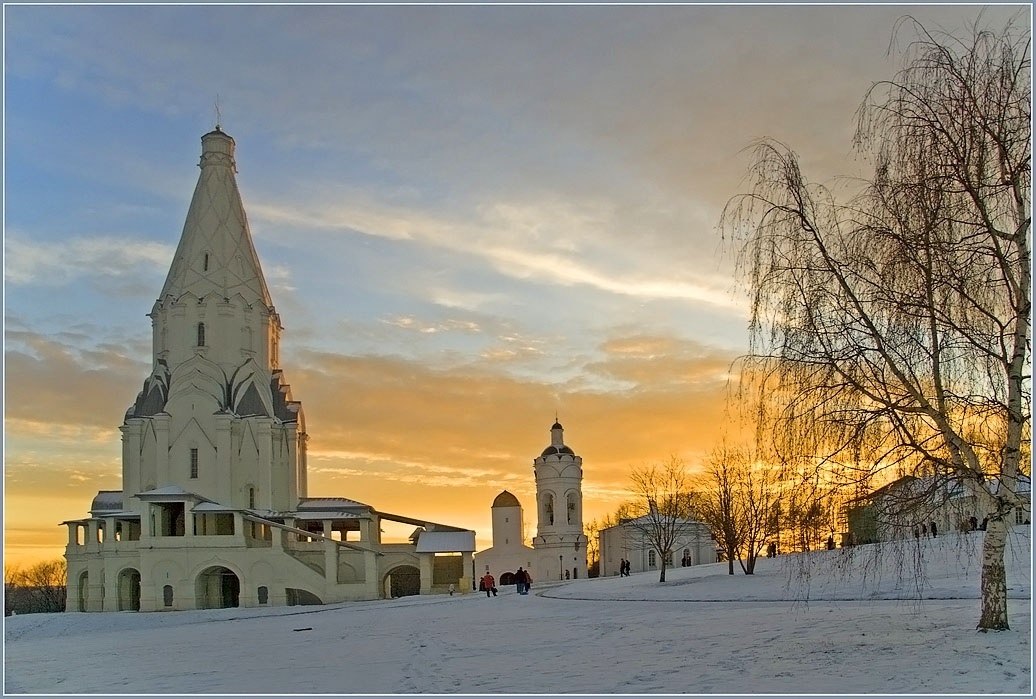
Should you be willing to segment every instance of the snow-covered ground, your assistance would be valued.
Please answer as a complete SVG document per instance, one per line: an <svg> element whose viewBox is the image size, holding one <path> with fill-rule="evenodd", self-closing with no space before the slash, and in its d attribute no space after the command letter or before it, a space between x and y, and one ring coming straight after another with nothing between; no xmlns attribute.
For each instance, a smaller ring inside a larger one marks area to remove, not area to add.
<svg viewBox="0 0 1036 699"><path fill-rule="evenodd" d="M5 622L5 693L149 694L184 693L294 694L435 693L792 693L1031 693L1031 529L1019 526L1012 534L1007 555L1011 632L977 634L980 533L906 543L909 557L919 556L925 574L918 601L917 577L892 559L874 560L872 547L760 559L756 576L726 575L726 564L671 569L666 584L657 583L657 573L537 585L529 597L505 588L497 599L478 594L408 598L317 607L209 610L192 612L29 615L9 618Z"/></svg>

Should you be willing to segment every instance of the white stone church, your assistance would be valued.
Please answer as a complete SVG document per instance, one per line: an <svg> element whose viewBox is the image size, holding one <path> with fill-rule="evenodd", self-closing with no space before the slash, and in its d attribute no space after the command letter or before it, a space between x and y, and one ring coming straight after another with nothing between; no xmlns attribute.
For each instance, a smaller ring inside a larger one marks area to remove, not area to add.
<svg viewBox="0 0 1036 699"><path fill-rule="evenodd" d="M181 237L161 293L151 310L153 367L122 425L122 490L98 492L86 518L67 521L68 611L162 610L321 603L443 592L452 584L460 591L470 590L475 532L384 512L345 497L308 497L306 451L308 437L301 403L294 398L281 367L279 348L282 330L254 248L236 180L235 141L218 127L202 137L201 170ZM408 543L382 543L380 524L384 519L416 527ZM542 533L554 542L556 527Z"/></svg>
<svg viewBox="0 0 1036 699"><path fill-rule="evenodd" d="M514 574L519 567L531 572L533 582L587 578L587 541L582 524L582 458L564 443L562 424L556 421L551 428L551 442L533 462L536 489L537 533L532 539L532 547L525 545L524 517L522 505L513 494L505 490L497 496L492 505L492 534L493 546L475 554L475 566L479 576L490 572L500 586L514 583Z"/></svg>

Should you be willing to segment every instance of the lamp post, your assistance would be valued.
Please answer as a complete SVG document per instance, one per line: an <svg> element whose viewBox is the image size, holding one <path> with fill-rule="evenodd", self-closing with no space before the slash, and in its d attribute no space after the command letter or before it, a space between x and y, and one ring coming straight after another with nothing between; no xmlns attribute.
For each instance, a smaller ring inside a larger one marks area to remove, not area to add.
<svg viewBox="0 0 1036 699"><path fill-rule="evenodd" d="M559 554L559 580L564 580L564 573L563 554Z"/></svg>

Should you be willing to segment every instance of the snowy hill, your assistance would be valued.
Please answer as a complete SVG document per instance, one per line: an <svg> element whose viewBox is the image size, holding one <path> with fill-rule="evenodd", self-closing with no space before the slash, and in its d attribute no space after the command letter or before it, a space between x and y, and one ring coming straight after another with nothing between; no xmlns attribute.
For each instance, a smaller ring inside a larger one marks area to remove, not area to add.
<svg viewBox="0 0 1036 699"><path fill-rule="evenodd" d="M192 612L32 615L8 618L5 623L5 693L262 693L266 694L433 693L1027 693L1031 693L1031 529L1018 526L1011 535L1007 555L1011 632L977 634L980 533L904 542L907 564L871 546L761 559L755 576L726 575L726 563L669 570L667 584L657 583L657 573L535 585L530 597L505 588L497 599L478 594L424 597L313 607L208 610ZM925 574L914 575L916 560Z"/></svg>

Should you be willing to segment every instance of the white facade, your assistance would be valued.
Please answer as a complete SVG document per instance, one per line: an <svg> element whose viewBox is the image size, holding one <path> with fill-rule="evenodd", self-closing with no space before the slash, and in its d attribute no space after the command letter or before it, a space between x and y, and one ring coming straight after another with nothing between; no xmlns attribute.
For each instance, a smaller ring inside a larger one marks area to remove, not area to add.
<svg viewBox="0 0 1036 699"><path fill-rule="evenodd" d="M514 582L509 573L513 574L520 567L526 570L532 570L535 582L536 574L533 563L536 554L535 550L525 544L523 510L517 498L510 492L505 490L498 495L491 508L493 545L489 548L475 554L475 563L476 577L480 577L489 572L496 578L498 585L508 585Z"/></svg>
<svg viewBox="0 0 1036 699"><path fill-rule="evenodd" d="M551 443L533 462L536 490L537 527L531 548L524 544L523 511L517 497L505 490L493 502L493 547L475 554L476 568L479 575L490 571L500 584L510 584L511 575L520 567L531 572L534 581L575 579L587 577L587 540L583 532L581 482L582 478L582 459L564 444L562 425L556 421L551 428Z"/></svg>
<svg viewBox="0 0 1036 699"><path fill-rule="evenodd" d="M630 561L630 573L658 571L661 566L663 554L653 547L639 522L647 521L645 516L636 520L630 520L599 531L600 577L619 575L620 560L624 559ZM714 563L718 561L716 542L712 539L709 527L701 522L682 520L678 525L678 536L666 563L667 568Z"/></svg>
<svg viewBox="0 0 1036 699"><path fill-rule="evenodd" d="M474 532L382 512L347 498L308 498L305 418L280 368L281 323L266 286L236 182L235 141L218 128L202 137L201 171L178 246L160 295L151 311L153 368L123 422L123 489L100 492L92 503L89 518L68 521L68 609L82 611L153 610L327 602L445 591L450 583L468 590ZM418 525L410 544L382 545L380 534L381 519Z"/></svg>

